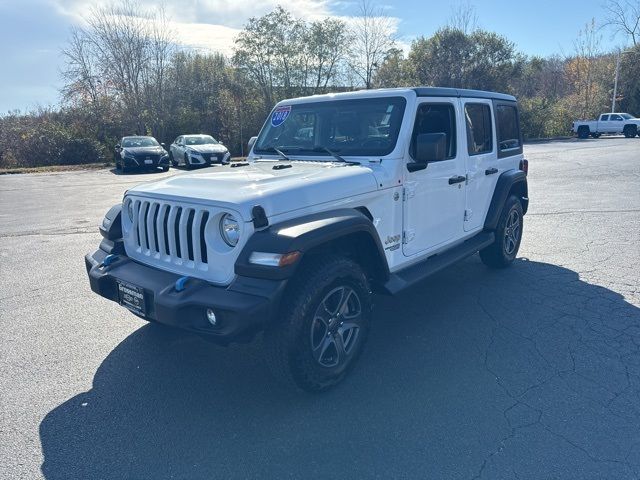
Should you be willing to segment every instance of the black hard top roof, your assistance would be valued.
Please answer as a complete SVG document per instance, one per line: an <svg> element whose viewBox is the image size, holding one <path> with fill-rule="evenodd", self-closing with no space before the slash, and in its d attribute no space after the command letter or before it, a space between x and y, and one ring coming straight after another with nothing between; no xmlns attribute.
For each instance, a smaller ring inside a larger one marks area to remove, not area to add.
<svg viewBox="0 0 640 480"><path fill-rule="evenodd" d="M516 100L515 96L500 93L476 90L450 88L436 87L417 87L412 89L416 92L418 97L456 97L477 98L501 100L515 102Z"/></svg>

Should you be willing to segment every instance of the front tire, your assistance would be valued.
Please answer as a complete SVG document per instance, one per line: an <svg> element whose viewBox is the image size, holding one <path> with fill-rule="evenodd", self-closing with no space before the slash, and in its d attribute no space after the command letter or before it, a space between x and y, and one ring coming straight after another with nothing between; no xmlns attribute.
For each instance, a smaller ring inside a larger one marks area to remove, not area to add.
<svg viewBox="0 0 640 480"><path fill-rule="evenodd" d="M175 159L172 152L170 152L169 155L171 164L173 167L177 167L178 166L178 162Z"/></svg>
<svg viewBox="0 0 640 480"><path fill-rule="evenodd" d="M185 152L184 157L184 164L186 169L189 170L193 167L192 166L189 161L188 156Z"/></svg>
<svg viewBox="0 0 640 480"><path fill-rule="evenodd" d="M628 125L624 127L623 132L624 136L627 138L634 138L638 132L637 131L637 127L634 125Z"/></svg>
<svg viewBox="0 0 640 480"><path fill-rule="evenodd" d="M293 283L293 287L283 304L280 316L264 332L264 344L267 361L274 376L281 383L311 392L322 392L340 383L354 366L364 346L370 327L372 305L370 288L367 278L359 264L347 258L336 256L325 256L305 264Z"/></svg>
<svg viewBox="0 0 640 480"><path fill-rule="evenodd" d="M480 256L483 263L492 268L504 268L512 264L516 257L521 242L523 227L523 211L522 206L519 200L516 196L512 195L506 201L495 232L495 240L493 244L480 251Z"/></svg>

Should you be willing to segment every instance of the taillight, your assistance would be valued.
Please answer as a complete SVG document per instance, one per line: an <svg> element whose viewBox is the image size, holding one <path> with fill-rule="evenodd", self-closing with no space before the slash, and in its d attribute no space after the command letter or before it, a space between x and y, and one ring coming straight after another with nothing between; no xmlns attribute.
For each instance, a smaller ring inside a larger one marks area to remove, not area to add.
<svg viewBox="0 0 640 480"><path fill-rule="evenodd" d="M528 160L524 159L521 159L519 163L519 169L525 173L526 176L528 173Z"/></svg>

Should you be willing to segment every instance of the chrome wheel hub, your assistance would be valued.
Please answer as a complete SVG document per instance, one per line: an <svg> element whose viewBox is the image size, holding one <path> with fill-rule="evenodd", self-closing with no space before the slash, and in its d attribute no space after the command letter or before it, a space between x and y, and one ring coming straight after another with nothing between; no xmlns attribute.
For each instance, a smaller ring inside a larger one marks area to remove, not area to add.
<svg viewBox="0 0 640 480"><path fill-rule="evenodd" d="M316 310L311 326L310 339L312 354L318 364L327 368L333 368L345 364L354 352L359 339L362 319L362 308L360 299L355 291L350 286L340 286L330 291L324 298Z"/></svg>
<svg viewBox="0 0 640 480"><path fill-rule="evenodd" d="M517 210L513 209L509 214L505 227L504 238L504 250L507 255L512 255L515 251L517 247L521 232L521 225L520 216Z"/></svg>

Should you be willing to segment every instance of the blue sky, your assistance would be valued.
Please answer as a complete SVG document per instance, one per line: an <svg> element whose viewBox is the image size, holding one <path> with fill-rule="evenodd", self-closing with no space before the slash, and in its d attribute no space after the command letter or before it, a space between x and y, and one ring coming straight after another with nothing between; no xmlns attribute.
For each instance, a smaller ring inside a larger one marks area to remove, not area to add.
<svg viewBox="0 0 640 480"><path fill-rule="evenodd" d="M60 50L65 44L71 26L81 24L88 3L81 0L0 0L0 57L4 63L0 79L0 114L15 109L25 110L39 106L55 105L58 101L61 84L59 72L63 66ZM506 0L469 0L476 10L479 27L504 35L516 44L519 50L528 55L570 54L578 31L593 17L601 21L603 16L602 0L539 0L535 2L518 2ZM357 14L357 1L296 0L296 2L240 0L166 0L164 3L181 43L188 48L213 49L229 54L233 37L250 16L264 14L280 4L293 11L296 16L311 19L332 15L344 17ZM460 0L401 0L392 2L381 0L377 3L386 8L389 15L398 18L398 34L402 42L407 44L420 35L429 36L447 21ZM602 32L604 48L620 44L621 40L611 39L609 32ZM152 0L139 0L151 6L158 4ZM103 1L93 0L91 4Z"/></svg>

